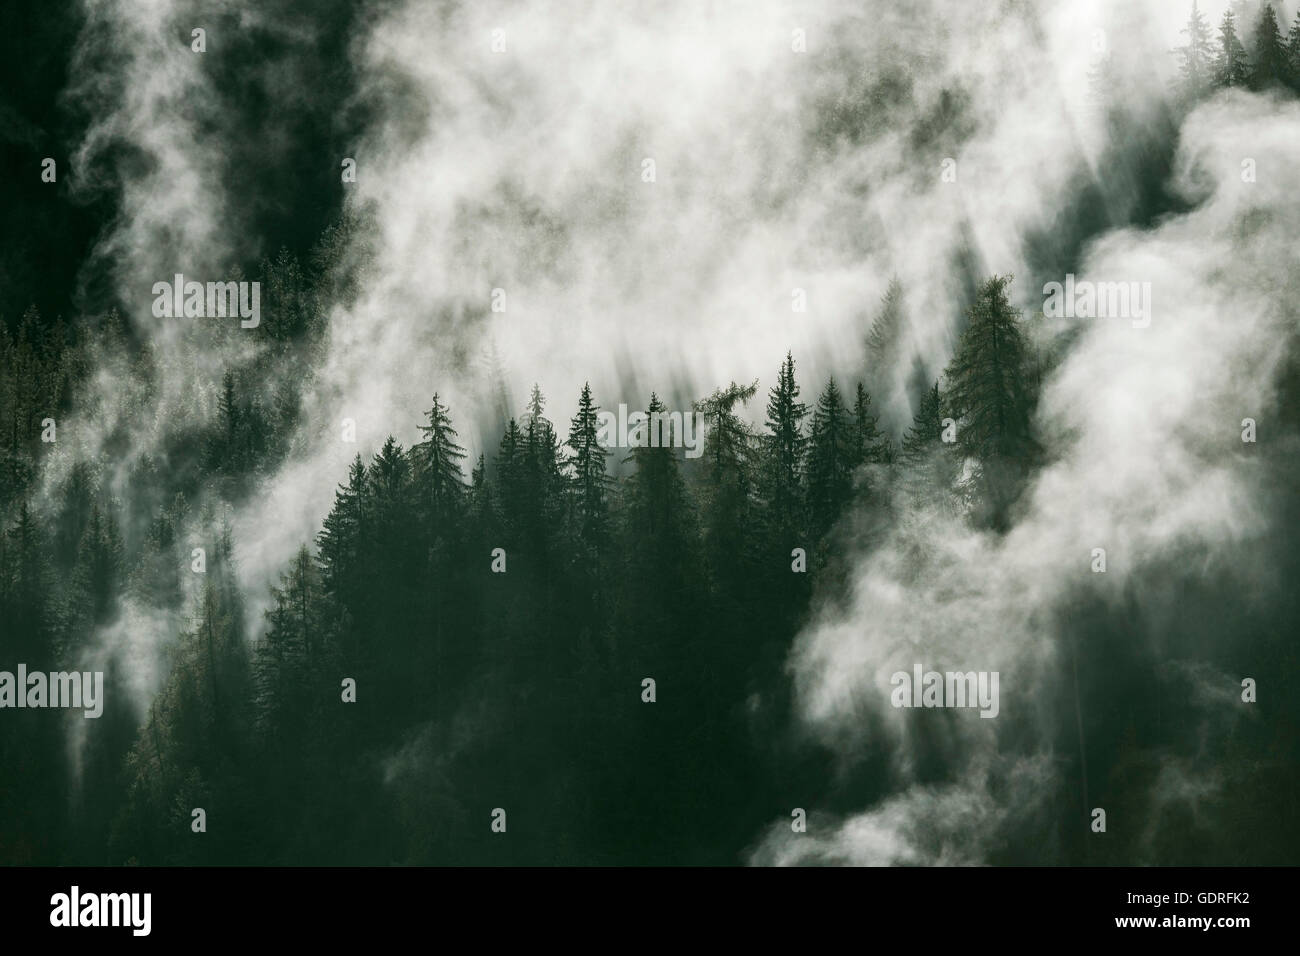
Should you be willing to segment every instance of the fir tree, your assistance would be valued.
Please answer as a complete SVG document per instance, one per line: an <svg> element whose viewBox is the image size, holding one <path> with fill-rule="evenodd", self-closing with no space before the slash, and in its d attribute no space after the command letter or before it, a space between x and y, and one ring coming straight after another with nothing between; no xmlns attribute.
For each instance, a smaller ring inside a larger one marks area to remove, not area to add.
<svg viewBox="0 0 1300 956"><path fill-rule="evenodd" d="M524 417L524 493L529 504L528 535L533 546L541 552L549 549L562 524L566 503L567 487L563 472L563 452L553 425L543 414L544 400L539 387L535 384Z"/></svg>
<svg viewBox="0 0 1300 956"><path fill-rule="evenodd" d="M1032 393L1027 380L1031 360L1019 324L1019 312L1010 305L1006 291L1011 278L994 276L982 285L968 313L969 322L947 371L949 412L956 421L958 448L974 465L967 491L985 519L995 528L1005 527L1007 514L1036 451L1030 431Z"/></svg>
<svg viewBox="0 0 1300 956"><path fill-rule="evenodd" d="M756 395L758 385L757 381L745 387L732 382L727 388L715 390L709 398L695 403L695 410L703 414L708 438L707 458L711 484L716 486L725 481L728 476L741 476L749 464L751 436L748 429L735 412L736 404L744 405Z"/></svg>
<svg viewBox="0 0 1300 956"><path fill-rule="evenodd" d="M608 510L607 495L609 480L606 475L608 451L599 441L598 407L594 402L589 383L585 383L581 392L577 412L571 420L566 445L569 450L568 463L572 474L574 503L573 513L579 537L591 546L604 541L607 531Z"/></svg>
<svg viewBox="0 0 1300 956"><path fill-rule="evenodd" d="M510 544L516 543L529 527L533 503L529 499L527 450L526 437L521 433L516 418L510 418L500 442L494 464L497 497L506 534Z"/></svg>
<svg viewBox="0 0 1300 956"><path fill-rule="evenodd" d="M857 425L844 405L840 391L832 377L818 399L811 418L807 471L808 514L813 532L818 536L825 534L850 498L853 480L853 470L860 456L860 438Z"/></svg>
<svg viewBox="0 0 1300 956"><path fill-rule="evenodd" d="M744 387L733 382L725 388L717 389L707 398L695 403L694 410L703 415L706 440L702 511L702 527L705 558L721 597L729 597L734 603L729 612L736 615L748 609L742 595L752 578L752 559L750 533L753 523L753 435L735 410L756 396L758 385L756 381Z"/></svg>
<svg viewBox="0 0 1300 956"><path fill-rule="evenodd" d="M411 474L410 463L400 443L391 434L372 461L368 473L369 484L374 491L377 503L389 507L404 507Z"/></svg>
<svg viewBox="0 0 1300 956"><path fill-rule="evenodd" d="M1262 6L1260 16L1255 29L1252 84L1255 89L1286 85L1290 78L1287 46L1281 34L1276 14L1270 3L1266 2Z"/></svg>
<svg viewBox="0 0 1300 956"><path fill-rule="evenodd" d="M368 506L367 472L361 456L357 454L350 466L346 483L337 487L334 504L317 537L324 588L354 617L359 613L371 569L363 562Z"/></svg>
<svg viewBox="0 0 1300 956"><path fill-rule="evenodd" d="M1235 15L1229 8L1223 16L1219 30L1220 34L1220 45L1214 63L1214 76L1215 84L1220 87L1245 87L1251 82L1251 72L1247 54L1237 35Z"/></svg>
<svg viewBox="0 0 1300 956"><path fill-rule="evenodd" d="M525 432L528 425L534 422L545 421L543 414L545 404L545 400L540 390L540 385L534 382L530 394L530 398L525 413L521 418Z"/></svg>
<svg viewBox="0 0 1300 956"><path fill-rule="evenodd" d="M1200 98L1209 90L1214 78L1214 69L1211 31L1203 15L1198 8L1198 3L1194 0L1187 25L1181 32L1187 36L1187 43L1175 51L1179 55L1180 92L1188 100L1193 101Z"/></svg>
<svg viewBox="0 0 1300 956"><path fill-rule="evenodd" d="M803 498L804 454L807 440L802 431L802 422L807 413L807 406L797 401L800 391L795 379L795 365L789 352L779 372L777 384L769 392L766 426L765 495L772 527L787 535L800 528L800 503Z"/></svg>
<svg viewBox="0 0 1300 956"><path fill-rule="evenodd" d="M666 434L662 434L658 443L651 438L632 447L626 461L635 463L635 470L629 480L631 502L630 514L633 528L639 528L650 537L660 537L669 529L680 529L684 510L685 489L681 479L677 457ZM666 406L653 392L646 413L646 436L651 436L657 419L666 413Z"/></svg>
<svg viewBox="0 0 1300 956"><path fill-rule="evenodd" d="M364 599L366 608L366 640L374 634L414 635L419 617L425 610L430 583L428 575L428 551L430 542L420 534L418 498L409 457L390 435L368 469L369 520L364 527L364 554L370 587ZM400 657L400 649L394 648L389 653ZM382 663L390 663L386 654Z"/></svg>
<svg viewBox="0 0 1300 956"><path fill-rule="evenodd" d="M679 467L678 454L666 440L656 444L649 440L632 446L627 461L635 466L627 482L626 504L623 514L623 547L630 584L623 592L619 629L641 661L655 660L662 669L679 668L689 653L682 645L690 635L698 570L694 542L694 516ZM646 411L648 424L667 411L665 404L653 393Z"/></svg>
<svg viewBox="0 0 1300 956"><path fill-rule="evenodd" d="M447 407L441 404L437 392L433 396L432 406L427 413L427 424L419 426L424 440L413 447L412 452L416 467L416 478L423 503L429 510L435 536L458 518L464 494L464 476L460 462L465 458L465 450L456 443L457 433L452 426Z"/></svg>
<svg viewBox="0 0 1300 956"><path fill-rule="evenodd" d="M994 276L982 285L968 313L969 322L947 371L947 401L950 412L960 423L957 440L965 454L984 460L997 456L1013 456L1023 454L1029 443L1030 396L1025 381L1026 348L1018 320L1020 313L1009 304L1006 291L1011 277Z"/></svg>

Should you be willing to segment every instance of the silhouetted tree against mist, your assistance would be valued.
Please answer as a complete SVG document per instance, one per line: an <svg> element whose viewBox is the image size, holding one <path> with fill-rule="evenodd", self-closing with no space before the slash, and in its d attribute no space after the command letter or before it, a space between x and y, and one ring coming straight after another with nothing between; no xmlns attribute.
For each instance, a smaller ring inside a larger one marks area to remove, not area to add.
<svg viewBox="0 0 1300 956"><path fill-rule="evenodd" d="M758 530L761 563L757 573L762 593L758 600L763 613L784 628L791 626L790 609L802 606L810 587L808 573L791 572L794 548L802 548L810 567L819 561L815 542L809 540L807 531L806 458L807 438L803 430L803 421L807 415L807 406L798 400L800 389L795 378L795 362L788 352L779 370L776 385L769 390L765 431L761 436L758 475L761 520Z"/></svg>
<svg viewBox="0 0 1300 956"><path fill-rule="evenodd" d="M1185 100L1195 102L1208 92L1215 80L1214 55L1214 46L1209 25L1194 0L1188 22L1182 32L1187 38L1187 43L1175 51L1179 55L1180 94Z"/></svg>
<svg viewBox="0 0 1300 956"><path fill-rule="evenodd" d="M867 341L868 353L873 369L883 374L893 369L897 363L904 317L903 291L901 282L895 276L890 282L882 298L869 332Z"/></svg>
<svg viewBox="0 0 1300 956"><path fill-rule="evenodd" d="M589 555L604 548L609 537L609 524L607 460L609 452L599 441L599 407L594 403L589 382L585 383L579 398L578 408L571 421L566 445L569 450L567 465L572 476L573 516L577 538L587 547Z"/></svg>
<svg viewBox="0 0 1300 956"><path fill-rule="evenodd" d="M345 595L363 557L363 527L366 523L367 473L361 455L357 454L350 465L346 483L337 487L334 504L317 537L323 574L327 588L336 594Z"/></svg>
<svg viewBox="0 0 1300 956"><path fill-rule="evenodd" d="M435 536L449 531L459 518L465 489L461 462L465 456L465 450L456 443L457 434L451 423L446 406L442 405L435 392L432 406L426 414L427 424L419 426L424 440L412 447L414 461L416 489L423 506L428 509L431 530Z"/></svg>
<svg viewBox="0 0 1300 956"><path fill-rule="evenodd" d="M530 500L527 484L528 469L526 436L521 432L517 420L511 417L500 442L494 463L496 496L502 520L502 529L506 545L512 547L521 544L526 538L528 531L535 523L531 517L536 503Z"/></svg>
<svg viewBox="0 0 1300 956"><path fill-rule="evenodd" d="M568 486L563 471L563 451L553 425L543 414L545 399L535 383L523 421L525 444L523 489L530 503L528 537L529 546L540 558L553 550L561 533L568 502ZM540 566L549 572L549 564L542 560Z"/></svg>
<svg viewBox="0 0 1300 956"><path fill-rule="evenodd" d="M701 498L701 529L704 558L719 599L727 603L733 614L744 614L753 608L747 593L752 584L756 564L761 560L755 552L752 530L759 519L754 475L755 459L755 439L749 427L738 414L738 408L749 402L757 393L758 382L742 386L732 381L726 388L716 389L708 398L695 402L695 411L703 415L705 448Z"/></svg>
<svg viewBox="0 0 1300 956"><path fill-rule="evenodd" d="M1235 16L1231 8L1224 13L1219 29L1219 45L1214 62L1214 75L1216 85L1222 87L1245 87L1251 83L1251 69L1248 57L1237 33Z"/></svg>
<svg viewBox="0 0 1300 956"><path fill-rule="evenodd" d="M1258 89L1288 85L1291 78L1285 41L1282 36L1276 15L1270 3L1265 2L1261 8L1260 17L1256 24L1252 62L1251 88Z"/></svg>
<svg viewBox="0 0 1300 956"><path fill-rule="evenodd" d="M795 379L795 365L791 354L787 354L779 372L776 385L769 390L762 471L763 491L767 508L769 529L782 541L791 541L799 535L803 526L802 504L804 499L804 459L807 439L802 430L802 423L807 413L807 406L798 401L800 390Z"/></svg>
<svg viewBox="0 0 1300 956"><path fill-rule="evenodd" d="M975 301L968 311L968 323L946 372L947 385L946 398L948 410L959 420L958 442L965 453L981 460L1020 455L1030 445L1029 420L1031 395L1024 379L1026 349L1019 321L1019 312L1010 305L1006 290L1011 278L993 276L980 287Z"/></svg>
<svg viewBox="0 0 1300 956"><path fill-rule="evenodd" d="M1006 290L1011 278L993 276L982 285L968 313L969 321L947 371L947 408L958 425L956 437L960 451L975 462L974 484L994 526L1001 526L1034 450L1030 429L1032 395L1025 379L1027 352L1019 322L1019 312L1010 305Z"/></svg>
<svg viewBox="0 0 1300 956"><path fill-rule="evenodd" d="M425 521L423 539L428 545L426 576L428 584L421 590L432 621L432 640L428 655L440 682L449 660L446 648L451 641L449 625L458 596L447 587L457 569L468 558L461 533L461 524L466 491L461 463L465 456L465 450L456 443L457 434L451 422L448 411L435 392L431 409L427 413L427 424L420 427L424 440L412 448L415 493Z"/></svg>
<svg viewBox="0 0 1300 956"><path fill-rule="evenodd" d="M853 487L853 472L861 453L859 449L860 440L855 423L844 403L835 381L831 378L819 397L812 414L807 461L807 504L810 528L816 540L826 534L849 500Z"/></svg>
<svg viewBox="0 0 1300 956"><path fill-rule="evenodd" d="M666 423L657 441L651 436L653 416L667 412L665 404L653 393L647 408L646 440L633 446L625 461L636 466L627 481L622 530L626 570L633 584L627 596L622 627L646 641L684 640L691 629L684 615L690 612L698 580L692 536L696 521L679 468L678 451L671 446Z"/></svg>

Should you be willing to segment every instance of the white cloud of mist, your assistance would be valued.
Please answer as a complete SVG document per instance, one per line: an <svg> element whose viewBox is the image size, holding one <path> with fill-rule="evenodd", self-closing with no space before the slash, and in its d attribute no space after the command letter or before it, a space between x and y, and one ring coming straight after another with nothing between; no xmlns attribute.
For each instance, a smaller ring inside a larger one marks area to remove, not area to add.
<svg viewBox="0 0 1300 956"><path fill-rule="evenodd" d="M1001 798L993 796L990 785L994 760L987 752L981 755L991 764L972 767L964 784L943 786L916 785L884 800L870 811L841 820L810 815L806 833L795 834L786 820L774 823L750 859L754 865L840 865L883 866L932 864L952 866L979 865L986 849L994 844L1007 826L1023 822L1048 799L1052 773L1050 761L1044 757L1000 762L999 773L1006 781Z"/></svg>
<svg viewBox="0 0 1300 956"><path fill-rule="evenodd" d="M1293 164L1300 135L1300 106L1234 93L1200 107L1183 126L1177 188L1199 192L1202 206L1146 232L1127 230L1107 234L1091 246L1080 275L1101 278L1132 276L1153 282L1155 317L1147 330L1123 320L1093 319L1044 390L1038 425L1055 459L1035 480L1025 512L1005 538L982 534L936 517L923 526L904 526L859 564L852 607L811 625L799 640L792 662L804 717L816 733L844 748L859 746L871 731L892 741L895 771L906 788L914 734L936 732L931 716L890 708L888 674L920 661L935 669L1000 670L1003 719L1031 715L1052 687L1043 674L1061 648L1057 617L1080 592L1116 602L1143 584L1143 571L1186 554L1199 555L1206 575L1242 581L1243 590L1268 569L1249 557L1249 544L1267 532L1271 514L1266 475L1257 460L1242 453L1240 421L1276 414L1273 382L1296 331L1294 246L1287 241L1300 223L1300 204L1281 170ZM944 829L943 813L928 790L913 788L845 823L833 843L847 862L880 862L879 837L861 840L900 817L913 827ZM973 768L1000 750L1007 723L957 719L949 731ZM1202 792L1166 786L1189 772L1170 764L1153 786L1154 809ZM794 861L831 852L818 842L803 848L780 837L755 858ZM1218 693L1196 690L1197 704L1222 708L1236 682L1227 679ZM1240 159L1247 154L1271 172L1254 183L1240 182ZM1093 577L1090 554L1096 546L1107 550L1107 573ZM984 784L957 784L972 802L986 792ZM918 535L929 549L918 567L913 559ZM898 858L904 862L944 862L933 854ZM1051 750L1050 728L1044 726L1039 756ZM1085 658L1083 666L1106 667L1105 657ZM1213 679L1197 669L1199 683Z"/></svg>

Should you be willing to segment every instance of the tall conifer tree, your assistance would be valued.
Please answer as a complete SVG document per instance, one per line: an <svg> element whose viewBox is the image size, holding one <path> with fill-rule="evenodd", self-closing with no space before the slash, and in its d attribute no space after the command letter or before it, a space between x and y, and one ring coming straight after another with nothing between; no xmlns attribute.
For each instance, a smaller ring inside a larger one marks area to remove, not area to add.
<svg viewBox="0 0 1300 956"><path fill-rule="evenodd" d="M832 376L819 397L812 415L808 450L807 479L808 512L813 533L818 536L825 534L849 500L853 485L853 471L860 454L858 448L860 441L856 424L845 406L839 389Z"/></svg>
<svg viewBox="0 0 1300 956"><path fill-rule="evenodd" d="M1214 77L1216 85L1222 87L1244 87L1250 85L1252 73L1248 57L1238 35L1235 15L1231 8L1224 13L1219 30L1219 46L1214 63Z"/></svg>
<svg viewBox="0 0 1300 956"><path fill-rule="evenodd" d="M764 490L771 527L784 536L795 533L801 526L806 439L801 425L807 413L807 406L798 401L800 390L795 378L795 363L789 352L781 367L776 385L770 389L767 410L764 468Z"/></svg>
<svg viewBox="0 0 1300 956"><path fill-rule="evenodd" d="M1277 17L1271 3L1264 2L1256 25L1252 63L1252 86L1256 89L1263 89L1273 86L1285 86L1290 78L1287 45L1281 33Z"/></svg>

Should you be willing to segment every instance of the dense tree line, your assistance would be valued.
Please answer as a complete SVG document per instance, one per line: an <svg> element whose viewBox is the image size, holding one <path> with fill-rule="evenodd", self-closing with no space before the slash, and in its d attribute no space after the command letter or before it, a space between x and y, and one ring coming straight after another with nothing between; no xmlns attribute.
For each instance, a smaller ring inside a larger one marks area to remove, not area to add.
<svg viewBox="0 0 1300 956"><path fill-rule="evenodd" d="M272 594L263 635L245 633L244 601L234 580L231 532L209 508L195 516L183 491L159 506L129 558L94 470L77 465L49 531L24 504L4 535L0 559L0 604L24 634L48 642L23 651L30 660L55 659L113 620L124 592L148 606L185 608L189 623L167 651L167 680L137 729L126 715L95 725L84 787L98 795L96 804L79 808L78 845L66 857L107 862L464 862L494 859L483 818L496 805L519 814L508 858L538 861L716 861L708 847L737 847L776 810L773 775L747 741L758 724L785 721L783 661L817 582L831 593L846 551L835 544L846 508L888 510L897 485L914 494L988 500L987 515L971 509L971 520L995 522L1015 495L1032 410L1024 344L1001 277L981 288L965 337L943 383L929 389L899 447L881 431L868 389L827 380L811 407L802 400L793 355L781 361L759 427L745 415L759 386L730 384L693 405L706 421L705 451L692 461L671 445L608 448L600 443L597 397L584 385L566 429L556 427L537 388L520 414L506 422L495 454L468 463L449 409L436 393L410 448L391 436L368 462L357 455L314 542L304 545ZM206 439L225 458L266 454L267 447L240 438L240 423L261 416L224 375ZM181 529L198 526L211 536L204 575L191 575ZM62 610L42 603L61 590L29 582L56 569L69 572L75 589ZM877 346L897 318L899 288L888 293L874 329ZM203 806L213 824L203 840L188 840L191 808ZM62 780L55 756L31 778ZM342 679L355 680L357 703L342 702ZM655 705L642 701L644 678L655 680ZM112 836L103 854L84 852L107 832ZM719 806L749 808L720 822ZM623 456L624 477L612 478L615 454ZM646 413L667 411L651 394ZM958 440L943 441L948 416Z"/></svg>
<svg viewBox="0 0 1300 956"><path fill-rule="evenodd" d="M1253 90L1284 89L1300 92L1300 13L1286 33L1271 2L1262 2L1248 38L1244 38L1238 10L1231 6L1224 12L1216 31L1212 30L1197 2L1193 2L1188 22L1183 32L1187 42L1176 49L1179 71L1179 92L1187 101L1194 101L1217 89L1239 87Z"/></svg>

